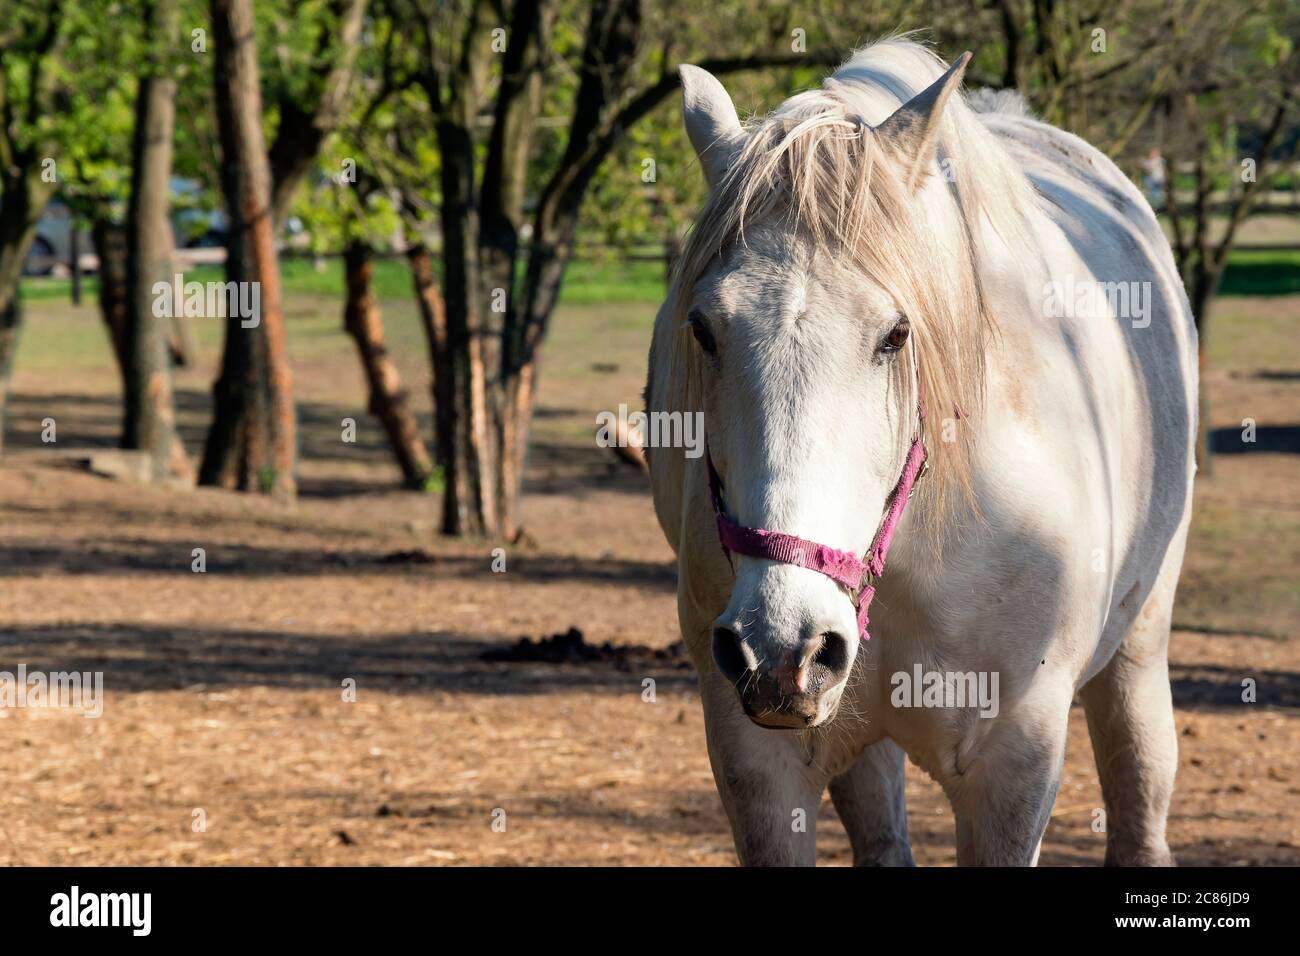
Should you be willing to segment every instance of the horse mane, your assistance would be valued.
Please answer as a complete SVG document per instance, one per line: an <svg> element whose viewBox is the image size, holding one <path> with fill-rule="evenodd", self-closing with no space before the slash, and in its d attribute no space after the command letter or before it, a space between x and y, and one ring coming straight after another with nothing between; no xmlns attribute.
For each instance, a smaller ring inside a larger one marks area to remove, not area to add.
<svg viewBox="0 0 1300 956"><path fill-rule="evenodd" d="M983 409L986 344L998 328L981 280L979 253L974 238L983 220L1013 249L1029 249L1027 212L1039 201L1028 180L976 114L958 94L950 98L941 118L937 150L947 189L912 191L889 145L871 130L943 74L945 66L928 48L906 37L895 37L859 50L817 89L796 94L771 113L745 122L745 141L724 178L712 191L686 242L671 279L668 301L656 325L649 394L658 410L701 410L703 366L685 322L691 290L725 248L744 241L746 227L776 217L821 252L852 263L892 295L910 320L911 340L897 364L896 391L905 409L924 399L926 443L932 476L918 484L917 498L929 499L920 510L936 531L954 491L974 502L971 475L974 430L962 423L977 418ZM899 435L901 457L914 436Z"/></svg>

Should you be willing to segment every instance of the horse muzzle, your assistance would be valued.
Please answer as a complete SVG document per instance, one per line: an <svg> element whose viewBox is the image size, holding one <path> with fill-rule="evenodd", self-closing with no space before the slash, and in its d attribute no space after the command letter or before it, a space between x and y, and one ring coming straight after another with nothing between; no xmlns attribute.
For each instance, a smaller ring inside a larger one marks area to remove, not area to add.
<svg viewBox="0 0 1300 956"><path fill-rule="evenodd" d="M858 639L847 614L835 615L805 627L785 629L772 626L767 615L738 614L728 611L715 622L712 645L713 659L721 675L736 688L744 712L758 725L773 729L807 729L828 721L834 714L839 697L851 669Z"/></svg>

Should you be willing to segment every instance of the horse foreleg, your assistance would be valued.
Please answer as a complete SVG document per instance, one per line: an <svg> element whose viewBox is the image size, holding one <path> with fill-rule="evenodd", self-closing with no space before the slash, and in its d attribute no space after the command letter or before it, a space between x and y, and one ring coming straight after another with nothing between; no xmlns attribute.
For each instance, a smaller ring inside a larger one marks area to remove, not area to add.
<svg viewBox="0 0 1300 956"><path fill-rule="evenodd" d="M956 823L958 864L985 866L1036 866L1041 843L1058 790L1063 761L1069 710L1073 694L1067 685L1042 689L1010 712L1004 710L987 730L978 725L979 738L969 748L952 756L952 765L940 781L952 801Z"/></svg>
<svg viewBox="0 0 1300 956"><path fill-rule="evenodd" d="M855 866L913 866L914 862L908 839L904 778L905 756L901 748L891 740L883 740L865 749L848 770L830 780L830 792L835 808L849 836Z"/></svg>
<svg viewBox="0 0 1300 956"><path fill-rule="evenodd" d="M792 731L766 730L755 725L742 713L735 691L712 672L702 683L708 750L716 785L730 821L737 853L743 866L815 866L816 847L815 824L827 779L801 756L800 735Z"/></svg>

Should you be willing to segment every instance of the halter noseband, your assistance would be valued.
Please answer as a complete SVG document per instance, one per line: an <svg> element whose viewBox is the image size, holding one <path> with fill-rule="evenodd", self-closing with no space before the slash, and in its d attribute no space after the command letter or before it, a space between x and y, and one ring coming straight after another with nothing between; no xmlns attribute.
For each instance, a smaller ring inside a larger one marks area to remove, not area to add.
<svg viewBox="0 0 1300 956"><path fill-rule="evenodd" d="M869 549L861 560L853 554L786 533L743 526L728 517L722 495L723 485L714 465L707 444L705 448L709 487L722 550L730 563L732 553L804 567L822 574L834 581L846 590L856 609L860 638L868 641L868 608L876 592L875 582L883 573L886 556L916 480L922 475L926 454L922 438L918 437L912 443L901 475L890 497L884 517Z"/></svg>

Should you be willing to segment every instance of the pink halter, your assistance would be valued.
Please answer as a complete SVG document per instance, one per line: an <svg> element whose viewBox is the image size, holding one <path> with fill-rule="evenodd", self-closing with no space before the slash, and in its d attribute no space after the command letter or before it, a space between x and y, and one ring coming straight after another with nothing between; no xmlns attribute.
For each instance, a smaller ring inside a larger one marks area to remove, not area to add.
<svg viewBox="0 0 1300 956"><path fill-rule="evenodd" d="M925 462L926 454L922 439L918 437L910 447L903 471L890 497L885 515L872 543L864 558L786 533L742 526L727 515L722 495L723 485L706 446L708 479L720 542L725 556L730 562L732 552L752 557L801 566L825 575L846 589L857 610L857 621L862 641L868 640L868 608L876 592L875 581L883 574L885 560L898 524Z"/></svg>

